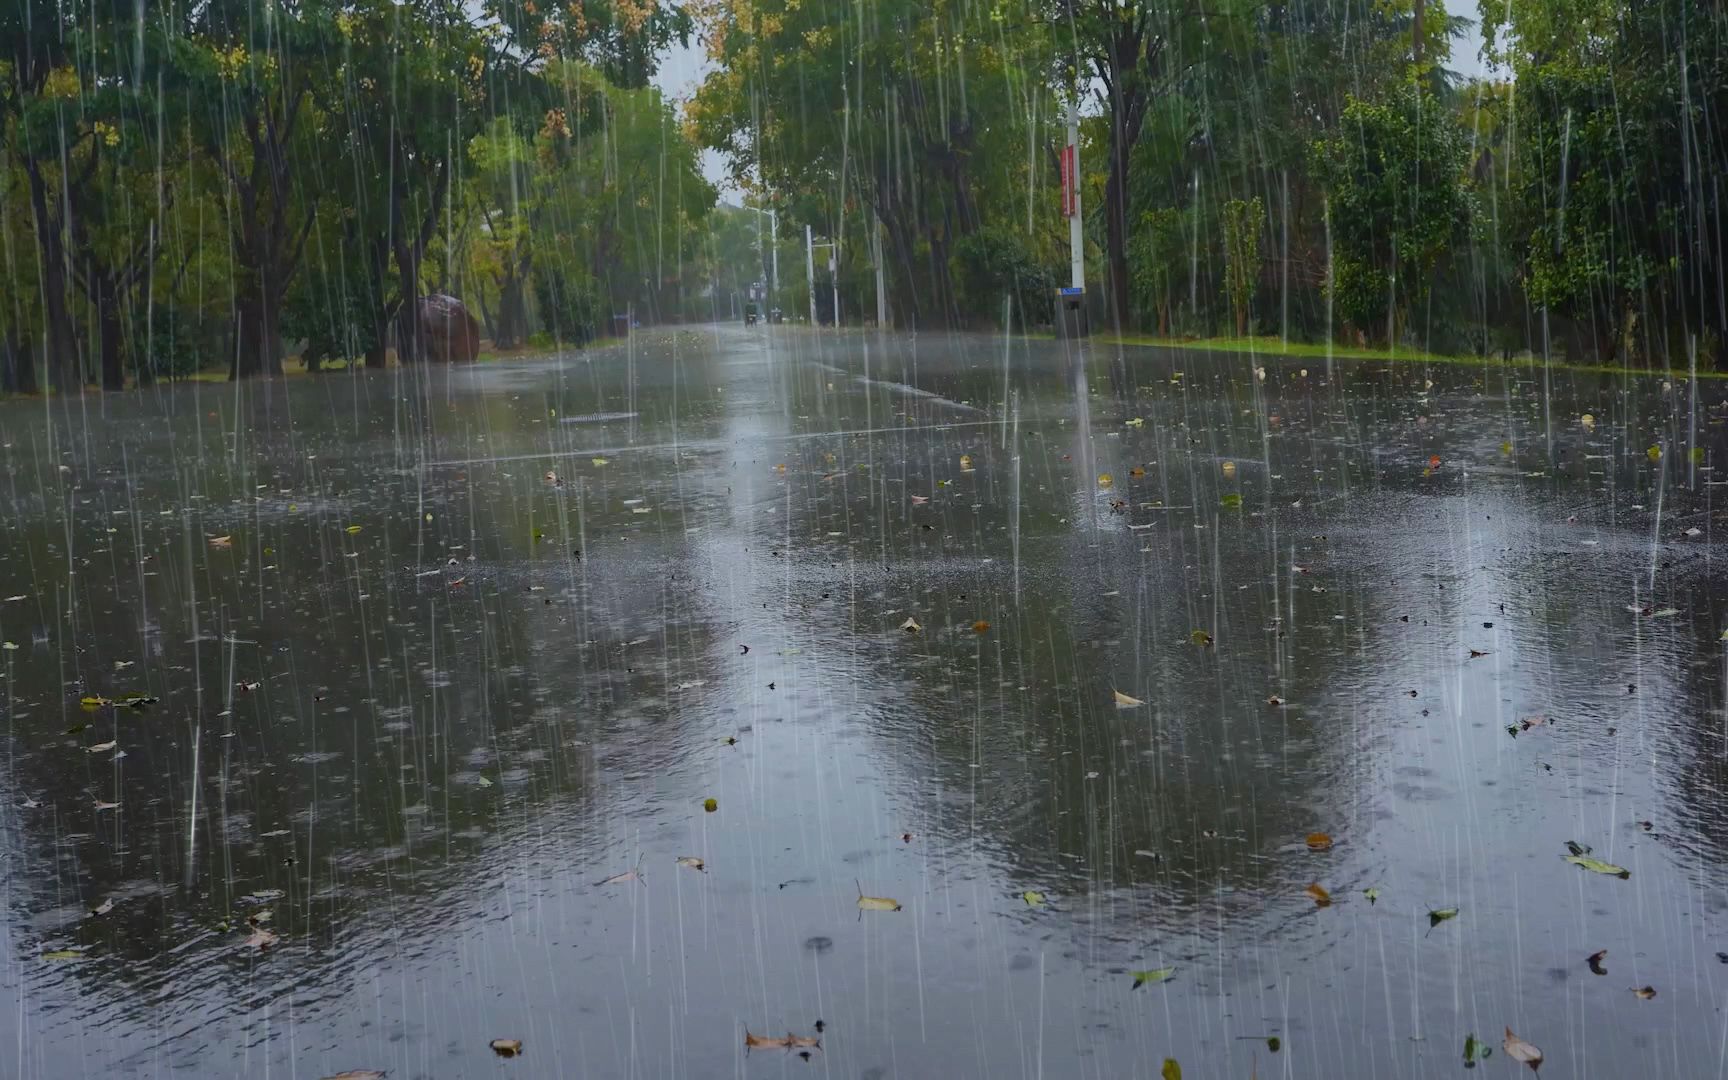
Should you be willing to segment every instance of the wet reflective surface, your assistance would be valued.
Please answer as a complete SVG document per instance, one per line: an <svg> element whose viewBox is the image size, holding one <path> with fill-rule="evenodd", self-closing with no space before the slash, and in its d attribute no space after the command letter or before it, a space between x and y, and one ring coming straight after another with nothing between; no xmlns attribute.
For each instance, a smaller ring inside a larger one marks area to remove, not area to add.
<svg viewBox="0 0 1728 1080"><path fill-rule="evenodd" d="M1479 1073L1513 1075L1500 1043L1507 1025L1546 1054L1545 1076L1722 1075L1728 956L1724 568L1715 553L1725 385L1523 369L1285 360L1092 346L1076 366L1058 343L724 328L641 334L630 346L464 370L346 375L0 405L0 627L4 720L0 853L5 857L0 1075L314 1077L365 1068L407 1077L1154 1076L1169 1056L1191 1077L1425 1077L1457 1074L1470 1034L1495 1050ZM821 1048L745 1049L745 1035L816 1037ZM1568 840L1629 877L1567 864ZM522 1057L496 1058L494 1038L522 1039ZM157 697L137 710L80 702ZM859 890L902 910L860 910ZM1175 972L1136 990L1133 972Z"/></svg>

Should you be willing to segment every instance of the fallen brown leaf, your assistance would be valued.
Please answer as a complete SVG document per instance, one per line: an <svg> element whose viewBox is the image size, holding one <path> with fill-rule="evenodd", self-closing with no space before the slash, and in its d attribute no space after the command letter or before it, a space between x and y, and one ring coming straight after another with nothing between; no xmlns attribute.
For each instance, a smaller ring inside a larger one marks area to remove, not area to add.
<svg viewBox="0 0 1728 1080"><path fill-rule="evenodd" d="M1535 1046L1517 1037L1510 1028L1506 1026L1503 1044L1503 1049L1507 1056L1514 1060L1528 1065L1533 1072L1538 1071L1543 1059L1542 1052Z"/></svg>

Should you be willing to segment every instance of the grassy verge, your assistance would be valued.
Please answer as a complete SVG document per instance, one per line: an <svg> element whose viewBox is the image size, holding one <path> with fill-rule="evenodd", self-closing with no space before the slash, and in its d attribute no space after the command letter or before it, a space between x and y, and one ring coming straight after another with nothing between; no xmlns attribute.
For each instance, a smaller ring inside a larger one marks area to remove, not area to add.
<svg viewBox="0 0 1728 1080"><path fill-rule="evenodd" d="M1586 364L1557 361L1547 364L1540 358L1524 356L1504 360L1497 357L1464 356L1402 350L1292 342L1286 343L1275 337L1214 338L1185 340L1133 334L1094 334L1095 341L1126 346L1142 346L1290 358L1372 360L1394 363L1440 364L1465 367L1542 369L1546 366L1566 371L1625 376L1658 376L1686 380L1691 374L1683 369L1635 368L1604 364ZM1728 380L1728 372L1701 369L1696 373L1699 379Z"/></svg>

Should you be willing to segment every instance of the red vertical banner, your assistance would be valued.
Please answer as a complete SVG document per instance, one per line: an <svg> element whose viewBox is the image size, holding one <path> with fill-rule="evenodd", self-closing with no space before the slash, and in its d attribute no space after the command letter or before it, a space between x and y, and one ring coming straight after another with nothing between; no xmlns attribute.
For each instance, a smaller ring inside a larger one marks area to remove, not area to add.
<svg viewBox="0 0 1728 1080"><path fill-rule="evenodd" d="M1064 217L1072 217L1075 211L1075 147L1071 144L1064 147L1060 159L1061 197L1061 212Z"/></svg>

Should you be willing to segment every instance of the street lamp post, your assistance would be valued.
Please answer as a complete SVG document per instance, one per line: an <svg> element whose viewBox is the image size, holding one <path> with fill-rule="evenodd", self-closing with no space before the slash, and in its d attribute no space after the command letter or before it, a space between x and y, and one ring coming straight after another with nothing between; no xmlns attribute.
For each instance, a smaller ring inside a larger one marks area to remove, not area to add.
<svg viewBox="0 0 1728 1080"><path fill-rule="evenodd" d="M816 326L818 322L814 284L813 253L816 248L830 248L829 262L832 284L834 327L838 330L840 323L840 317L838 287L838 265L839 245L838 241L813 242L812 226L806 225L807 283L809 288L812 326Z"/></svg>
<svg viewBox="0 0 1728 1080"><path fill-rule="evenodd" d="M771 265L769 287L770 308L777 297L778 283L777 211L773 209L765 210L755 207L745 207L759 215L766 214L770 220L770 259ZM760 217L758 220L759 251L761 242Z"/></svg>

